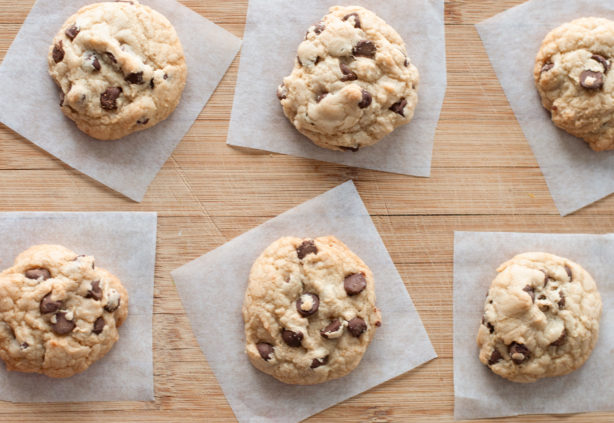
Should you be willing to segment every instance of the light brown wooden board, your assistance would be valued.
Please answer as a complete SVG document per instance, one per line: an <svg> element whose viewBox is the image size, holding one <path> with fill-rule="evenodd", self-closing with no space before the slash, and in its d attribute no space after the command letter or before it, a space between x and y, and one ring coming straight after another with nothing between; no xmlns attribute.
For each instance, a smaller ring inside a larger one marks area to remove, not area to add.
<svg viewBox="0 0 614 423"><path fill-rule="evenodd" d="M420 313L439 358L411 372L312 417L309 422L453 422L452 323L452 282L453 230L583 233L614 232L614 195L563 219L559 216L534 157L509 106L473 24L522 2L518 0L447 0L445 5L448 70L448 88L435 141L432 177L427 179L395 175L286 156L233 149L225 145L237 71L237 58L201 116L157 176L142 203L135 203L78 173L0 124L0 211L157 211L159 215L154 310L154 348L155 402L28 404L0 403L0 421L76 421L164 422L169 421L236 421L192 333L170 275L171 270L207 252L276 215L347 180L353 179ZM247 0L181 0L186 5L241 38L244 28ZM0 59L5 54L33 4L34 0L0 0ZM614 420L614 413L594 413L569 416L529 416L504 419L510 421L608 422Z"/></svg>

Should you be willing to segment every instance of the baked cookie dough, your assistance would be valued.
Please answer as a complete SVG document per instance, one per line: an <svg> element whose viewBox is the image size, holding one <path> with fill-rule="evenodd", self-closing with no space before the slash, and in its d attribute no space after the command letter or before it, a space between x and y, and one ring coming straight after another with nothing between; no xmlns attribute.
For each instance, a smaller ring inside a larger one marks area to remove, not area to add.
<svg viewBox="0 0 614 423"><path fill-rule="evenodd" d="M287 237L277 240L264 251L252 266L242 311L245 325L246 351L250 361L258 369L285 383L305 385L315 384L344 376L353 370L359 363L374 335L376 327L381 326L381 316L375 305L373 274L364 262L335 237L328 236L314 239Z"/></svg>
<svg viewBox="0 0 614 423"><path fill-rule="evenodd" d="M614 79L611 70L614 53L614 21L602 18L589 17L575 20L556 28L546 36L537 55L534 71L534 78L544 107L550 112L555 125L573 135L585 140L594 151L614 150Z"/></svg>
<svg viewBox="0 0 614 423"><path fill-rule="evenodd" d="M501 265L497 270L498 274L488 291L482 323L478 331L479 359L496 374L515 382L533 382L541 378L567 374L581 367L590 355L597 341L602 307L601 298L594 281L588 272L572 261L546 253L533 252L518 255Z"/></svg>
<svg viewBox="0 0 614 423"><path fill-rule="evenodd" d="M419 73L408 57L404 42L397 32L372 12L357 6L335 6L319 23L310 27L303 42L299 45L294 69L278 88L277 94L286 116L295 127L317 145L332 150L353 151L375 144L396 128L411 121L418 100L417 89L419 81Z"/></svg>
<svg viewBox="0 0 614 423"><path fill-rule="evenodd" d="M14 266L0 273L0 357L5 363L7 370L41 373L53 377L68 377L83 371L107 353L118 339L118 328L126 318L128 311L128 296L120 281L108 271L95 266L94 257L79 255L64 247L57 245L40 245L29 248L16 258Z"/></svg>
<svg viewBox="0 0 614 423"><path fill-rule="evenodd" d="M186 81L187 69L182 46L174 28L164 16L135 0L128 1L96 3L84 7L68 19L54 39L48 55L49 73L60 89L60 106L64 114L75 122L80 130L93 137L102 140L113 140L150 127L167 118L179 103Z"/></svg>

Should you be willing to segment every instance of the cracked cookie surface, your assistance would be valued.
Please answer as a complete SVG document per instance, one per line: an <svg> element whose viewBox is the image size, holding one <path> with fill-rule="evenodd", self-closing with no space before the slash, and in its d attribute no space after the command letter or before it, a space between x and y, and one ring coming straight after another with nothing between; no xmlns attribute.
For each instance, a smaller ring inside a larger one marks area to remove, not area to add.
<svg viewBox="0 0 614 423"><path fill-rule="evenodd" d="M286 116L295 127L318 146L334 150L353 151L376 143L399 126L411 122L418 99L417 88L419 81L419 73L408 57L404 42L397 32L372 12L357 6L335 6L319 23L310 27L303 42L299 45L294 69L278 88L277 94Z"/></svg>
<svg viewBox="0 0 614 423"><path fill-rule="evenodd" d="M94 257L79 255L64 247L57 245L37 245L23 252L16 258L14 266L0 273L0 355L8 370L40 373L53 377L68 377L83 371L107 353L118 339L118 328L126 318L128 311L128 295L118 278L107 271L95 266Z"/></svg>
<svg viewBox="0 0 614 423"><path fill-rule="evenodd" d="M60 89L60 105L64 114L75 122L82 131L95 138L102 140L118 139L131 133L151 127L168 117L179 103L187 77L187 69L182 46L174 28L164 16L148 7L132 1L98 3L85 6L67 20L54 39L49 51L48 60L50 74Z"/></svg>
<svg viewBox="0 0 614 423"><path fill-rule="evenodd" d="M254 263L251 270L242 311L245 325L246 351L250 361L258 369L285 383L306 385L319 383L341 377L352 371L359 363L375 333L376 327L381 325L381 316L375 305L373 274L364 262L335 237L327 236L312 240L290 237L281 238L269 246Z"/></svg>
<svg viewBox="0 0 614 423"><path fill-rule="evenodd" d="M544 107L551 112L552 120L556 126L586 141L594 151L614 150L614 77L611 71L614 55L614 21L602 18L589 17L575 20L553 30L545 38L537 55L534 71L534 79Z"/></svg>
<svg viewBox="0 0 614 423"><path fill-rule="evenodd" d="M533 382L541 378L564 375L581 367L590 355L597 341L602 307L601 298L594 281L588 272L574 262L551 254L534 252L521 254L504 263L497 269L498 275L493 281L486 298L483 318L478 333L479 359L496 374L515 382Z"/></svg>

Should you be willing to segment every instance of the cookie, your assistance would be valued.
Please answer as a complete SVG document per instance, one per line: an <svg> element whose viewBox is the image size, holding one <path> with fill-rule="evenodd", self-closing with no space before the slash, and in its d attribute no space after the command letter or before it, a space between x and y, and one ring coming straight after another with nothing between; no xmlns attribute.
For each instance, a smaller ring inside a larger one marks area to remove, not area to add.
<svg viewBox="0 0 614 423"><path fill-rule="evenodd" d="M128 316L128 296L120 281L108 271L95 266L94 257L77 254L66 248L58 245L39 245L30 248L16 258L14 266L0 273L0 356L8 370L40 373L56 378L68 377L85 370L95 361L103 357L112 347L118 339L118 328Z"/></svg>
<svg viewBox="0 0 614 423"><path fill-rule="evenodd" d="M341 377L352 371L359 363L381 322L381 316L375 305L375 297L373 275L364 262L335 237L329 236L313 239L287 237L277 240L264 251L252 266L242 311L245 325L246 351L249 359L256 368L288 384L310 385Z"/></svg>
<svg viewBox="0 0 614 423"><path fill-rule="evenodd" d="M98 3L85 6L67 20L54 39L49 51L48 60L50 74L60 89L60 106L64 114L75 122L81 130L92 137L102 140L112 140L152 127L169 116L179 103L186 81L187 69L182 46L174 28L164 16L135 0L127 1Z"/></svg>
<svg viewBox="0 0 614 423"><path fill-rule="evenodd" d="M614 53L614 21L602 18L589 17L575 20L556 28L546 36L537 55L534 71L534 79L544 107L550 112L555 125L573 135L583 139L594 151L614 150L614 77L611 70Z"/></svg>
<svg viewBox="0 0 614 423"><path fill-rule="evenodd" d="M574 262L551 254L534 252L517 255L497 268L498 273L487 294L482 322L478 331L479 359L497 375L515 382L533 382L541 378L567 374L581 367L589 357L597 341L602 307L601 298L594 281L589 273Z"/></svg>
<svg viewBox="0 0 614 423"><path fill-rule="evenodd" d="M411 121L418 100L417 89L419 81L419 73L408 57L404 42L397 32L372 12L359 6L335 7L317 24L310 27L303 42L299 46L294 68L291 74L284 79L277 91L284 113L297 130L306 136L318 146L332 150L353 151L375 144L396 128Z"/></svg>

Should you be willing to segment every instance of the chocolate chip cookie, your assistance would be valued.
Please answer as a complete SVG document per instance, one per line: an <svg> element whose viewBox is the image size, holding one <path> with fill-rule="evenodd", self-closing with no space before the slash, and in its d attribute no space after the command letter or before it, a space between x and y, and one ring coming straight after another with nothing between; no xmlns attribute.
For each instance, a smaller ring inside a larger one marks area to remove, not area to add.
<svg viewBox="0 0 614 423"><path fill-rule="evenodd" d="M518 255L501 265L497 270L498 274L488 291L483 318L478 333L477 341L480 348L479 360L498 375L515 382L533 382L541 378L567 374L582 366L590 355L597 341L602 307L601 298L594 281L589 273L577 264L564 258L545 253L526 253Z"/></svg>
<svg viewBox="0 0 614 423"><path fill-rule="evenodd" d="M0 355L8 370L40 373L53 377L68 377L83 371L107 353L118 339L118 328L126 318L128 311L128 296L120 281L108 271L95 266L94 257L77 254L64 247L56 245L39 245L30 248L17 257L14 266L0 273Z"/></svg>
<svg viewBox="0 0 614 423"><path fill-rule="evenodd" d="M50 74L60 89L60 106L64 114L75 122L82 131L95 138L102 140L112 140L153 126L168 117L178 104L186 82L187 69L182 46L174 28L164 16L135 0L98 3L86 6L68 19L54 39L49 51L48 60Z"/></svg>
<svg viewBox="0 0 614 423"><path fill-rule="evenodd" d="M374 335L376 327L381 326L381 316L375 305L375 299L373 275L364 262L335 237L329 236L313 239L304 239L289 237L279 239L268 247L253 264L243 306L247 355L255 367L285 383L306 385L319 383L344 376L353 370L359 363Z"/></svg>
<svg viewBox="0 0 614 423"><path fill-rule="evenodd" d="M304 41L299 45L294 69L278 88L277 94L286 116L297 129L320 147L334 150L353 151L376 143L399 126L411 122L418 99L417 90L419 79L418 69L409 60L404 42L397 32L372 12L359 6L335 7L318 23L309 28Z"/></svg>
<svg viewBox="0 0 614 423"><path fill-rule="evenodd" d="M614 21L602 18L589 17L575 20L556 28L546 36L537 55L534 71L534 78L544 107L550 112L554 124L569 133L585 140L594 151L614 150L614 78L610 72L614 55Z"/></svg>

